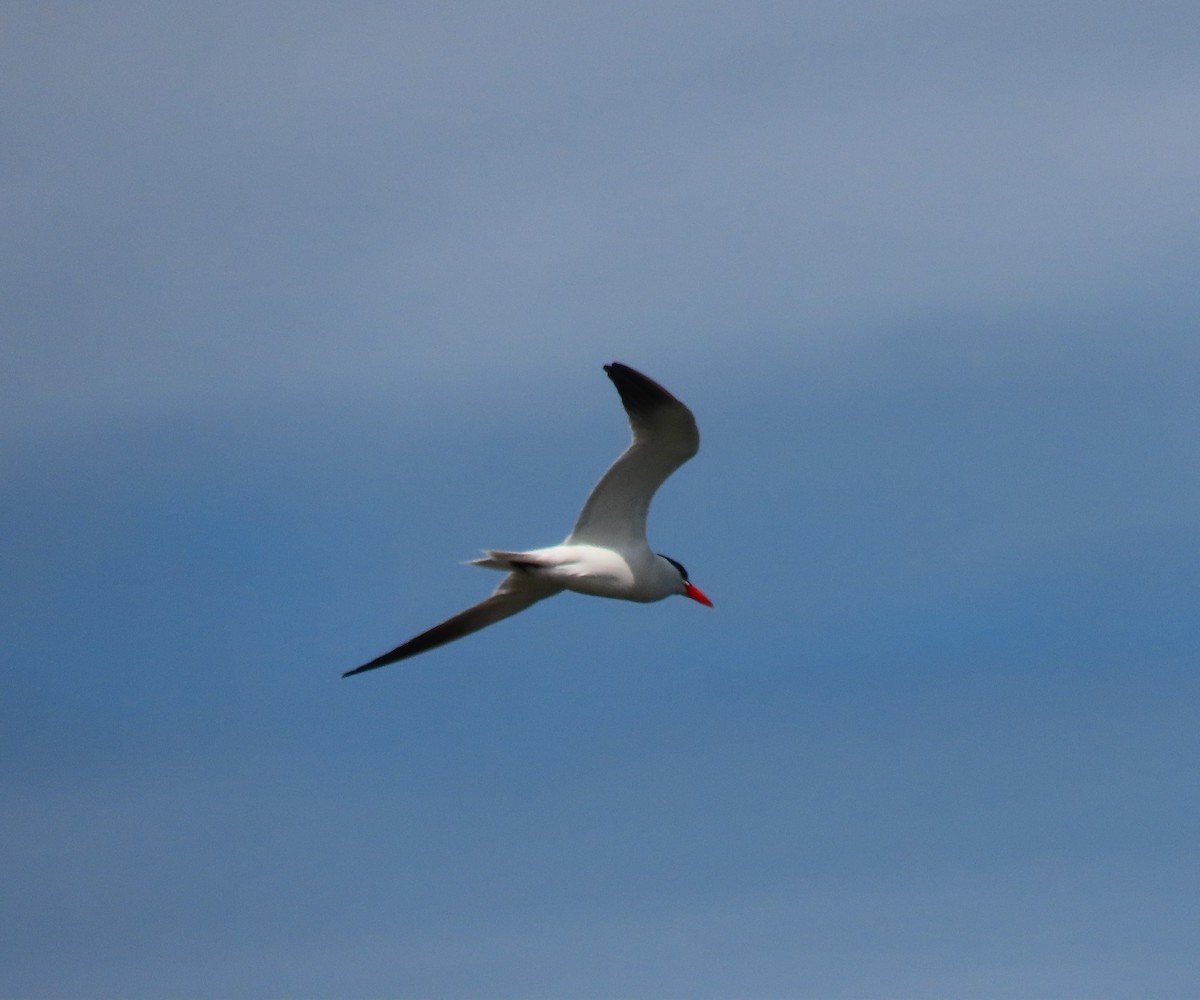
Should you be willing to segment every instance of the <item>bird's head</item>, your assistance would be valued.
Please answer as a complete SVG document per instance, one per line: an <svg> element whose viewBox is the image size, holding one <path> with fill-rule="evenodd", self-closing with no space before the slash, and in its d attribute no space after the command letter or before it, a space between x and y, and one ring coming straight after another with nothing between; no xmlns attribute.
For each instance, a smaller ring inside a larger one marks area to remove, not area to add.
<svg viewBox="0 0 1200 1000"><path fill-rule="evenodd" d="M692 599L708 607L713 607L711 600L701 591L689 581L687 570L680 562L668 556L658 553L659 557L663 559L676 570L680 578L680 588L678 592L682 595Z"/></svg>

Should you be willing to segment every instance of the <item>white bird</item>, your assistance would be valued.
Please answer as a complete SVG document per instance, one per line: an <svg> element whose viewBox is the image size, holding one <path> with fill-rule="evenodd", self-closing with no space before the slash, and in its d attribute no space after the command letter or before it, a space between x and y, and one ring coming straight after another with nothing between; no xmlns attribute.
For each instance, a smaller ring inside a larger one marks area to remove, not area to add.
<svg viewBox="0 0 1200 1000"><path fill-rule="evenodd" d="M692 412L661 386L628 366L615 362L603 368L618 391L632 430L632 443L608 469L591 492L569 536L562 544L523 552L485 550L486 558L474 560L469 564L508 572L491 596L356 669L344 673L344 678L403 660L462 637L522 611L537 602L565 590L639 602L654 602L672 595L683 595L712 608L712 602L690 581L682 563L652 551L646 541L646 518L652 497L668 476L698 452L699 435Z"/></svg>

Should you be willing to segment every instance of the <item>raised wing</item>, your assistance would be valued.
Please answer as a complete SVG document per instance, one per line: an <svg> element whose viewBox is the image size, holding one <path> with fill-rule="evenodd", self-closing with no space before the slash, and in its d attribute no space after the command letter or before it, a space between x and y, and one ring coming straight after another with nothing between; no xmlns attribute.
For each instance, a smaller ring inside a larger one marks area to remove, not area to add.
<svg viewBox="0 0 1200 1000"><path fill-rule="evenodd" d="M668 476L698 452L699 435L693 414L686 406L655 382L628 366L615 362L603 368L616 387L628 416L633 435L632 444L606 472L591 492L568 539L567 543L594 544L618 548L645 543L646 518L653 495Z"/></svg>
<svg viewBox="0 0 1200 1000"><path fill-rule="evenodd" d="M534 603L559 592L560 588L513 573L506 577L488 598L424 632L389 652L342 675L348 677L406 659L455 640L523 611Z"/></svg>

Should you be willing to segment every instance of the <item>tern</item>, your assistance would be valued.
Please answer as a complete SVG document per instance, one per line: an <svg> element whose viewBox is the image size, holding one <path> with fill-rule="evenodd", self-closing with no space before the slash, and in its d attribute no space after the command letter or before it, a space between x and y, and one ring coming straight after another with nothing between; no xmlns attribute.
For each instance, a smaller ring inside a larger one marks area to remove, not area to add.
<svg viewBox="0 0 1200 1000"><path fill-rule="evenodd" d="M631 367L615 362L603 367L621 398L632 432L632 443L607 470L590 493L569 536L559 545L526 551L484 550L485 558L473 560L468 564L508 573L488 598L422 633L394 649L342 675L347 677L398 662L458 639L518 613L562 591L647 603L679 594L712 608L712 602L691 582L682 563L651 550L646 539L646 520L651 500L663 481L698 452L699 435L692 411L661 386Z"/></svg>

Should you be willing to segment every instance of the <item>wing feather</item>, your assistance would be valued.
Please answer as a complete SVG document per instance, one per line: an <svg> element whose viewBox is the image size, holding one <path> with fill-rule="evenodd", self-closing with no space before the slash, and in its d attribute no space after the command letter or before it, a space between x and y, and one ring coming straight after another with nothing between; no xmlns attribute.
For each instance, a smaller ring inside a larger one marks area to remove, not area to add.
<svg viewBox="0 0 1200 1000"><path fill-rule="evenodd" d="M341 676L348 677L406 659L463 637L520 612L537 602L558 592L561 588L525 577L518 577L516 573L508 575L487 599L434 626L398 647L357 668L346 672Z"/></svg>
<svg viewBox="0 0 1200 1000"><path fill-rule="evenodd" d="M603 368L617 389L628 416L633 436L632 444L609 468L591 492L567 541L573 543L620 546L645 542L646 520L651 501L658 488L673 472L698 452L699 435L694 416L688 408L660 385L628 366L615 362Z"/></svg>

